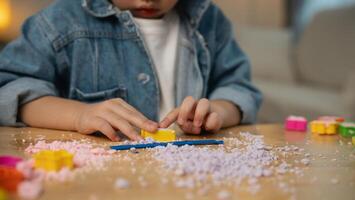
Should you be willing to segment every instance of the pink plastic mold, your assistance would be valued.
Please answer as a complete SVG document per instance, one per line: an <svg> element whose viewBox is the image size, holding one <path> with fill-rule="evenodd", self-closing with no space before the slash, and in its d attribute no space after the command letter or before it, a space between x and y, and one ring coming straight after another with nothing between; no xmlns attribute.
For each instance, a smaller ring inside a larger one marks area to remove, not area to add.
<svg viewBox="0 0 355 200"><path fill-rule="evenodd" d="M303 117L299 116L290 116L286 119L285 124L285 129L289 131L298 131L303 132L307 131L307 119Z"/></svg>

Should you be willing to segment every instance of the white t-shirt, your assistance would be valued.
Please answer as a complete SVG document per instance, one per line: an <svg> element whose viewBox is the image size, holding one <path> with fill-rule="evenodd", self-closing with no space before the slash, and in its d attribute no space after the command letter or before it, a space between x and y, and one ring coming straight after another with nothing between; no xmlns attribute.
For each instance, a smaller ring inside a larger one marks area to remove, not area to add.
<svg viewBox="0 0 355 200"><path fill-rule="evenodd" d="M161 19L148 19L134 18L136 23L137 24L152 58L155 66L159 81L160 89L160 108L159 117L161 121L175 106L174 100L175 98L175 79L174 74L176 62L178 44L179 30L179 18L176 12L172 11L167 14Z"/></svg>

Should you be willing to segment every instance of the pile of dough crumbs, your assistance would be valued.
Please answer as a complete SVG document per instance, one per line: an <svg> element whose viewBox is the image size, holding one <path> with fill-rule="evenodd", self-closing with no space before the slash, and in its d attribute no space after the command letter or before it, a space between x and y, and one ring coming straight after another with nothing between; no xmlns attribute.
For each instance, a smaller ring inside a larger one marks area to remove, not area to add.
<svg viewBox="0 0 355 200"><path fill-rule="evenodd" d="M214 186L228 183L238 187L245 179L249 187L249 191L256 194L261 188L259 181L262 177L281 176L287 173L299 176L303 176L303 169L300 165L306 166L310 163L309 154L304 153L304 149L291 145L280 147L274 147L266 145L262 136L258 135L254 135L248 132L240 132L239 137L229 138L223 138L226 144L215 146L187 146L178 147L170 144L166 147L156 147L145 151L151 152L145 155L150 156L160 163L159 167L155 169L160 175L162 170L168 174L174 186L180 188L197 189L197 194L204 195ZM106 170L106 163L114 159L122 162L129 161L133 162L130 157L134 157L135 148L124 152L124 156L106 148L102 147L98 147L88 142L78 141L65 141L67 142L55 141L48 143L39 140L37 143L26 148L25 152L32 155L42 150L57 150L64 149L74 155L74 163L76 167L73 171L65 168L57 172L48 172L33 169L33 159L27 160L22 162L17 165L17 169L25 175L26 181L20 184L18 191L19 196L23 198L30 199L38 197L43 190L43 181L57 181L62 182L71 180L80 172L88 172L94 170ZM113 187L120 189L126 189L132 186L124 177L117 177ZM229 199L232 195L226 190L222 190L217 195L217 199ZM303 157L298 160L294 160L293 163L288 163L286 158L294 155L298 155ZM280 182L279 188L292 193L292 189L287 184ZM139 176L140 185L145 188L149 183L141 176ZM165 185L168 181L166 177L162 175L161 183ZM150 139L138 143L149 143L154 142ZM193 194L187 194L186 199L193 198ZM131 142L125 141L124 144L133 144L138 142ZM135 167L130 170L135 172Z"/></svg>

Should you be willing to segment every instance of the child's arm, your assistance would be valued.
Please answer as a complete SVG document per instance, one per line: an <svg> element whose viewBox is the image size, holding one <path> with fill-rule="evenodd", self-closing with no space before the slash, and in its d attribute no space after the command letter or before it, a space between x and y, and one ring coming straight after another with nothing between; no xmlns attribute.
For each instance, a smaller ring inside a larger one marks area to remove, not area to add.
<svg viewBox="0 0 355 200"><path fill-rule="evenodd" d="M0 126L23 126L23 123L19 120L18 115L19 107L29 102L44 96L55 96L59 94L54 83L58 77L57 72L61 70L56 64L56 53L51 44L51 41L54 35L50 31L51 29L44 19L42 15L36 15L26 20L22 28L22 35L17 39L6 46L0 53Z"/></svg>
<svg viewBox="0 0 355 200"><path fill-rule="evenodd" d="M208 85L208 99L213 100L218 100L222 99L231 102L240 109L242 115L240 123L243 124L255 123L258 111L262 102L262 95L252 82L250 61L238 44L235 38L233 28L230 22L219 9L215 8L216 18L214 25L214 29L216 30L216 37L215 46L212 47L213 56L214 60Z"/></svg>
<svg viewBox="0 0 355 200"><path fill-rule="evenodd" d="M132 125L152 131L156 131L157 123L151 122L124 102L118 99L111 100L97 104L86 104L75 101L59 98L59 93L56 86L61 80L61 72L70 70L67 65L62 63L59 58L64 55L52 44L57 38L58 34L54 27L47 23L44 13L39 13L26 21L22 29L22 35L16 40L7 45L0 54L0 126L23 126L24 123L36 127L48 128L66 130L75 130L87 134L100 130L110 138L115 139L115 131L119 130L134 140L139 138L136 132L132 129Z"/></svg>
<svg viewBox="0 0 355 200"><path fill-rule="evenodd" d="M113 141L118 141L119 139L115 130L119 130L133 140L139 140L141 138L133 127L134 126L153 132L157 131L158 124L149 120L127 103L120 99L112 99L101 103L91 104L82 103L77 101L60 98L58 97L46 96L28 103L21 107L20 112L20 117L25 124L35 127L77 131L84 134L89 134L100 131Z"/></svg>

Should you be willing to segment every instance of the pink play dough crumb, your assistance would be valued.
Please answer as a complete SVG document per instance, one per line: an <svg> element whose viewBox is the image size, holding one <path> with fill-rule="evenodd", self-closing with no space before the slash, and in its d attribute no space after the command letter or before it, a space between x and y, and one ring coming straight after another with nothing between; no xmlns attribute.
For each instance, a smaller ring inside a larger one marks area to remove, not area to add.
<svg viewBox="0 0 355 200"><path fill-rule="evenodd" d="M21 174L23 174L26 179L27 177L27 179L32 177L34 172L33 169L34 162L33 161L35 160L31 159L28 159L30 160L25 160L18 163L17 162L16 169L21 172L23 173Z"/></svg>
<svg viewBox="0 0 355 200"><path fill-rule="evenodd" d="M20 197L24 199L35 199L39 197L43 190L43 187L41 182L35 181L25 181L21 183L20 184L18 187L17 192L19 196Z"/></svg>

